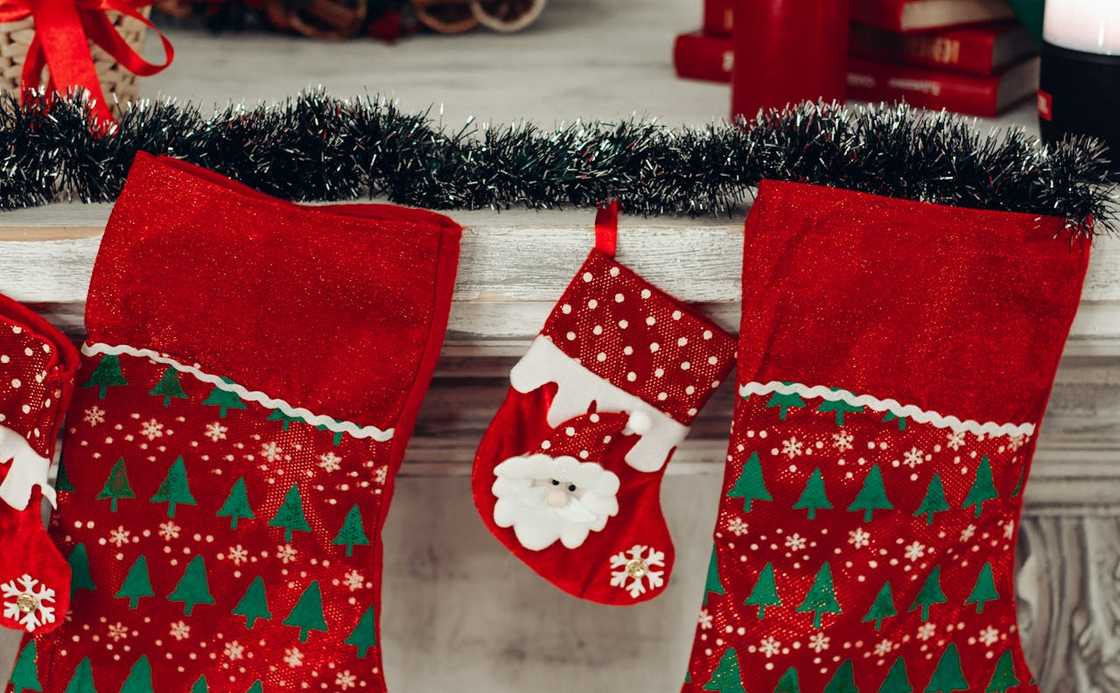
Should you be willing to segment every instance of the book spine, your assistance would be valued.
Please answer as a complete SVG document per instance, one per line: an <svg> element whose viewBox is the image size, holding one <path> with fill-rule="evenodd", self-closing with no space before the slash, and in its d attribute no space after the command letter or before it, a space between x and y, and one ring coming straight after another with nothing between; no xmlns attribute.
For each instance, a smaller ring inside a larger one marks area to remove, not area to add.
<svg viewBox="0 0 1120 693"><path fill-rule="evenodd" d="M674 65L678 76L682 78L726 83L730 81L733 64L732 42L729 38L717 37L690 33L677 35L674 46Z"/></svg>
<svg viewBox="0 0 1120 693"><path fill-rule="evenodd" d="M995 36L981 31L964 32L960 31L926 34L891 35L864 27L854 27L851 36L850 54L854 57L957 71L977 75L991 75L994 71Z"/></svg>
<svg viewBox="0 0 1120 693"><path fill-rule="evenodd" d="M849 63L847 85L849 99L874 102L884 101L888 102L903 101L913 106L935 109L943 109L958 113L987 117L995 117L998 111L998 77L971 77L916 68L870 62L862 60L853 60Z"/></svg>
<svg viewBox="0 0 1120 693"><path fill-rule="evenodd" d="M702 28L704 34L715 36L730 36L733 29L733 14L734 0L704 0L704 6Z"/></svg>

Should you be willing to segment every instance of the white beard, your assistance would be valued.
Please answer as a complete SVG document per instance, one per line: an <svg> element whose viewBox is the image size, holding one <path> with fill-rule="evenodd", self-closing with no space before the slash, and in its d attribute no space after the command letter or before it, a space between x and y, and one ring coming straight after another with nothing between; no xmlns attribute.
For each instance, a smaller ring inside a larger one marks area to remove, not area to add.
<svg viewBox="0 0 1120 693"><path fill-rule="evenodd" d="M554 458L544 454L511 457L497 466L494 471L497 477L491 489L497 498L493 516L498 527L513 528L519 542L524 548L535 551L543 550L559 540L566 548L575 549L584 542L591 531L601 531L609 518L618 514L617 493L620 484L618 476L593 462L582 462L570 456ZM549 498L560 498L559 494L566 496L566 502L560 507L549 503ZM568 492L569 485L575 485L576 491Z"/></svg>

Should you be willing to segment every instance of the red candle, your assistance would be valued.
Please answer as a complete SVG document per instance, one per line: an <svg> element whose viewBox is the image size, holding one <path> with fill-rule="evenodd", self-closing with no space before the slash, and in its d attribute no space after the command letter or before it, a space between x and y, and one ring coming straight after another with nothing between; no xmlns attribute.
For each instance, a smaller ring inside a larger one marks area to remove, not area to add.
<svg viewBox="0 0 1120 693"><path fill-rule="evenodd" d="M845 90L849 12L850 0L738 0L735 5L734 26L734 66L732 82L732 117L753 118L761 109L818 99L843 101Z"/></svg>

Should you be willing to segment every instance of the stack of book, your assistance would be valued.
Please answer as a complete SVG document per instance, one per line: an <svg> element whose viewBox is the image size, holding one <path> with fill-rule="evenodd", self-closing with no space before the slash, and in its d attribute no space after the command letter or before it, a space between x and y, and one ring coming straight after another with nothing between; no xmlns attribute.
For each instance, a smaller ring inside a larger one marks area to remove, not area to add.
<svg viewBox="0 0 1120 693"><path fill-rule="evenodd" d="M848 98L865 101L904 101L916 106L990 117L1035 94L1038 81L1038 45L1028 31L1014 20L1007 0L852 0L853 23L851 28L848 73ZM674 63L679 77L729 83L734 61L731 37L734 0L704 0L703 27L698 31L677 35L674 48ZM750 55L739 58L749 61Z"/></svg>

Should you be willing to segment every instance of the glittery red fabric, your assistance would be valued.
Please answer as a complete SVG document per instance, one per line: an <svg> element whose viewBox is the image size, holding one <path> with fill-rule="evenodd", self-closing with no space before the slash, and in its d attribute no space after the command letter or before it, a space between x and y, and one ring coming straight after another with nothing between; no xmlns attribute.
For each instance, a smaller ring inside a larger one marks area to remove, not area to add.
<svg viewBox="0 0 1120 693"><path fill-rule="evenodd" d="M714 546L684 693L762 691L876 692L887 693L973 691L1024 693L1037 690L1019 644L1014 587L1014 543L1037 433L964 427L959 420L1039 425L1062 348L1077 307L1089 253L1088 241L1070 239L1056 219L948 208L800 184L764 182L745 228L743 312L736 405ZM826 388L812 393L761 391L743 386L774 381ZM833 401L836 387L877 400ZM885 400L915 407L899 415Z"/></svg>
<svg viewBox="0 0 1120 693"><path fill-rule="evenodd" d="M654 471L640 471L624 460L642 436L624 430L628 421L600 402L590 405L604 415L601 422L581 413L553 428L545 416L557 397L556 384L548 383L527 393L511 388L478 448L471 482L476 508L492 533L524 563L562 590L577 597L606 604L631 605L661 595L672 573L675 554L660 506L660 489L670 449ZM735 354L735 339L703 316L660 290L605 253L593 249L546 320L542 335L596 378L611 384L668 416L677 425L690 423L729 371ZM529 550L519 543L514 530L495 523L495 469L505 460L534 451L565 454L598 464L619 477L618 510L601 531L593 531L579 547L567 548L560 541L542 550ZM563 382L564 374L549 374L564 387L580 390L581 384ZM560 444L568 436L578 443Z"/></svg>
<svg viewBox="0 0 1120 693"><path fill-rule="evenodd" d="M64 464L73 489L62 493L51 532L75 570L72 620L53 636L36 641L37 669L44 691L184 691L385 690L380 645L381 532L406 444L443 340L458 257L459 226L442 215L382 205L303 207L277 201L191 165L140 155L110 220L94 270L87 310L89 339L66 441ZM322 428L303 414L230 391L231 383L339 421L395 431L383 440ZM150 349L159 354L99 352L97 343ZM158 361L167 356L197 373Z"/></svg>
<svg viewBox="0 0 1120 693"><path fill-rule="evenodd" d="M60 626L69 606L70 569L48 537L42 523L42 489L35 486L15 492L17 474L22 481L43 470L54 456L56 441L72 391L79 356L69 340L39 316L5 296L0 296L0 425L6 429L0 454L0 484L6 484L27 504L17 509L0 498L0 543L6 558L0 566L0 626L41 634L47 633Z"/></svg>

